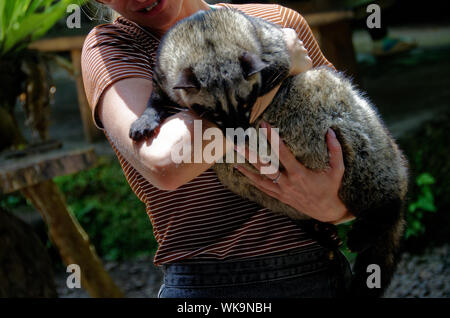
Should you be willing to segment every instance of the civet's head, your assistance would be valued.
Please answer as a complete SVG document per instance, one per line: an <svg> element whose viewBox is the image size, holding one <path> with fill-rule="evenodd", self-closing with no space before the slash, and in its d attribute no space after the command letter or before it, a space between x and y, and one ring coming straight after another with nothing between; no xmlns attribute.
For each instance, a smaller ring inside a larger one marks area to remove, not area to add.
<svg viewBox="0 0 450 318"><path fill-rule="evenodd" d="M225 128L234 128L241 127L245 129L250 126L249 121L252 107L261 90L261 72L269 65L261 59L261 48L251 22L244 16L234 10L219 9L214 11L203 11L180 22L167 33L160 46L157 65L155 71L170 98L179 104L190 107L201 116L215 123L225 132Z"/></svg>

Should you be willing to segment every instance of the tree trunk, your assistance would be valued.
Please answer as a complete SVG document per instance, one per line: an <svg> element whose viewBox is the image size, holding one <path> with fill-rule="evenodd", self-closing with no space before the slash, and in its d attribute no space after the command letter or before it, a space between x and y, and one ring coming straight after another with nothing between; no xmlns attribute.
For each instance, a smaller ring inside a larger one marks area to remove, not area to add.
<svg viewBox="0 0 450 318"><path fill-rule="evenodd" d="M41 214L48 226L50 239L56 245L65 264L76 264L80 266L81 274L81 284L88 292L93 297L124 297L122 293L105 270L93 247L90 243L89 238L77 221L67 209L65 200L59 189L52 180L48 180L21 190L25 196L37 209Z"/></svg>
<svg viewBox="0 0 450 318"><path fill-rule="evenodd" d="M34 232L31 226L9 213L0 208L0 298L11 297L57 297L57 294L53 278L51 262L46 250L39 238Z"/></svg>

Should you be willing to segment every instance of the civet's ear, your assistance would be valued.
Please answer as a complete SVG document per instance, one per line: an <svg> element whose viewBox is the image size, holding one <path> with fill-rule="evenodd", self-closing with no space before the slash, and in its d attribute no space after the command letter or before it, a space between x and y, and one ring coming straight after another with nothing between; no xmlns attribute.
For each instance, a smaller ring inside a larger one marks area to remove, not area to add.
<svg viewBox="0 0 450 318"><path fill-rule="evenodd" d="M261 71L265 68L268 67L268 64L262 61L256 54L249 52L244 52L239 58L244 75L244 78L248 79L251 76Z"/></svg>
<svg viewBox="0 0 450 318"><path fill-rule="evenodd" d="M198 80L191 67L188 67L183 70L180 74L178 79L177 82L173 88L174 89L195 90L199 90L200 88L200 84Z"/></svg>

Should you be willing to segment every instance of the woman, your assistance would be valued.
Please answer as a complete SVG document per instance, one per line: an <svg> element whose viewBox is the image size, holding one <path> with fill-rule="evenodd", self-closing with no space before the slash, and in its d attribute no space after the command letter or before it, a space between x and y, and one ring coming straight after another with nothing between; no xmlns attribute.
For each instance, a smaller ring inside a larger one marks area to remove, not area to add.
<svg viewBox="0 0 450 318"><path fill-rule="evenodd" d="M171 161L171 149L194 134L193 119L201 119L193 112L177 107L167 107L170 117L162 123L157 137L134 144L128 135L130 125L144 110L152 89L151 70L161 36L178 21L198 11L233 7L249 15L259 16L287 28L285 38L291 54L292 65L291 74L296 74L315 66L326 64L332 66L322 55L307 24L299 14L292 10L276 5L237 5L219 4L213 7L202 0L98 0L121 15L115 22L95 27L87 37L83 50L82 62L85 87L96 125L103 130L116 152L131 187L146 206L159 247L154 259L155 265L162 266L165 273L164 283L161 287L159 297L331 297L342 295L350 273L345 259L339 252L326 249L306 235L301 225L286 217L278 215L230 192L221 185L211 167L212 163L176 164ZM302 166L280 141L280 161L286 169L271 175L259 175L241 169L260 189L316 219L324 222L339 223L352 217L337 195L344 169L341 148L334 134L330 129L327 138L330 155L330 170L323 173L313 173ZM213 126L210 122L203 121L203 130ZM266 103L275 95L273 91L265 96Z"/></svg>

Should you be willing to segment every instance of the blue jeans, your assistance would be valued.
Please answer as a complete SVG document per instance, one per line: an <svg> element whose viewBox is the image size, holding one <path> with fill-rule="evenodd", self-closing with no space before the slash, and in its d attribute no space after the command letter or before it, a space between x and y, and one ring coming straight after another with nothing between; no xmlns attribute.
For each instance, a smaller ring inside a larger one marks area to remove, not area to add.
<svg viewBox="0 0 450 318"><path fill-rule="evenodd" d="M352 274L348 261L340 251L334 251L321 247L305 249L240 260L222 261L193 261L163 265L164 277L164 282L158 293L158 298L290 298L297 298L301 297L316 298L344 297L348 289Z"/></svg>

